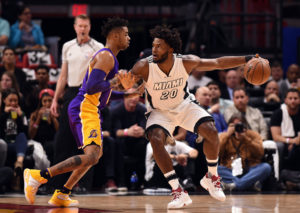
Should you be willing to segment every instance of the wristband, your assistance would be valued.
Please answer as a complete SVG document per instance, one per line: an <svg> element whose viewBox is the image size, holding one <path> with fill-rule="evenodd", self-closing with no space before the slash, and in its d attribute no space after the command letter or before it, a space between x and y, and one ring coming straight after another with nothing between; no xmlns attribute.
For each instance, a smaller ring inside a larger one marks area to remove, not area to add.
<svg viewBox="0 0 300 213"><path fill-rule="evenodd" d="M289 144L290 140L290 138L286 138L286 143Z"/></svg>
<svg viewBox="0 0 300 213"><path fill-rule="evenodd" d="M246 56L245 57L245 61L247 62L256 56L254 55L248 55Z"/></svg>
<svg viewBox="0 0 300 213"><path fill-rule="evenodd" d="M128 128L124 129L123 133L125 137L126 136L127 138L128 134L128 129L126 129Z"/></svg>
<svg viewBox="0 0 300 213"><path fill-rule="evenodd" d="M34 122L33 127L37 129L39 126L39 125L35 123Z"/></svg>

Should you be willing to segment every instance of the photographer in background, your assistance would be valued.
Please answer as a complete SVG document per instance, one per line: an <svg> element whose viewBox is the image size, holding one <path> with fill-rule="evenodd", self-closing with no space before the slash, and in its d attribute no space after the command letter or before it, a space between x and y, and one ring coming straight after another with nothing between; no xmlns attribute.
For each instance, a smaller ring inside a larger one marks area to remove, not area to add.
<svg viewBox="0 0 300 213"><path fill-rule="evenodd" d="M264 180L268 178L271 172L271 166L268 164L261 161L264 154L262 139L258 133L247 128L246 121L244 117L239 114L233 114L229 120L227 132L224 132L219 135L220 139L220 155L219 153L220 165L218 168L218 173L222 178L224 190L245 190L253 187L256 191L261 191L261 185Z"/></svg>

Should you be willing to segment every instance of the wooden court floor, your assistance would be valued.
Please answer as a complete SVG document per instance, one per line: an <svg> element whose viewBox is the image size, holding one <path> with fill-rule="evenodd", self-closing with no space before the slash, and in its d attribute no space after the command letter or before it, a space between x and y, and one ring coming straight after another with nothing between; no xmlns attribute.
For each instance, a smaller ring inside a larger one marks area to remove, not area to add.
<svg viewBox="0 0 300 213"><path fill-rule="evenodd" d="M289 213L300 212L300 194L279 194L265 195L261 194L249 195L228 195L226 202L220 202L213 199L207 195L192 195L193 204L184 209L174 210L167 210L166 207L172 196L110 196L97 194L99 195L74 196L73 198L79 200L80 204L80 208L53 208L48 205L47 202L51 196L37 196L35 205L28 205L25 199L22 195L6 196L0 196L0 213L96 213L107 212L111 213L116 212L125 213L138 213L142 212L149 213L159 213L163 212L172 213L191 213L214 212L221 213L225 212L238 213L262 212Z"/></svg>

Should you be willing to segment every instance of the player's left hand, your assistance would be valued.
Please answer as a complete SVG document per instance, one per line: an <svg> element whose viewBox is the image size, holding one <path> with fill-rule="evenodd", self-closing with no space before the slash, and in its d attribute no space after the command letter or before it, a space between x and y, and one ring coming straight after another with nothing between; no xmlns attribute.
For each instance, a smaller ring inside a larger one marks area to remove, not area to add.
<svg viewBox="0 0 300 213"><path fill-rule="evenodd" d="M123 70L121 70L117 76L120 82L124 88L126 90L133 87L136 82L136 78L135 77L131 72L127 72Z"/></svg>

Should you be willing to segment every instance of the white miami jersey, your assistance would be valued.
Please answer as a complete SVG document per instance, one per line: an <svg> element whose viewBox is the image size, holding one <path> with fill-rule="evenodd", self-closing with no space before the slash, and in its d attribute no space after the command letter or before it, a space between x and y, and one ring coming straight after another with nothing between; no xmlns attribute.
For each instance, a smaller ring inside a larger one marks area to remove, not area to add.
<svg viewBox="0 0 300 213"><path fill-rule="evenodd" d="M187 80L189 76L183 64L182 59L182 55L178 55L174 54L175 61L171 70L168 75L161 70L156 63L153 62L152 55L148 57L149 68L149 72L148 79L145 85L146 91L146 95L148 103L152 109L169 110L175 108L182 103L184 99L190 96L187 84Z"/></svg>

